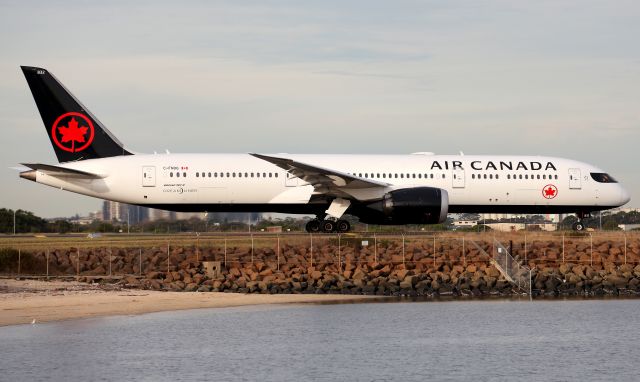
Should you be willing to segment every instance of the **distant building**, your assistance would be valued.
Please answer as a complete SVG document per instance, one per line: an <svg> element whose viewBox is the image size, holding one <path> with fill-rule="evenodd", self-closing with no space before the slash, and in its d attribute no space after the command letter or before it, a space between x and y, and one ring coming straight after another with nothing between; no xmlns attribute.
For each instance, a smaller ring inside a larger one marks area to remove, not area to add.
<svg viewBox="0 0 640 382"><path fill-rule="evenodd" d="M640 224L619 224L618 227L624 231L629 231L633 230L638 229L640 228Z"/></svg>
<svg viewBox="0 0 640 382"><path fill-rule="evenodd" d="M106 221L128 222L130 224L137 224L149 220L149 208L111 201L104 201L101 213L101 220Z"/></svg>
<svg viewBox="0 0 640 382"><path fill-rule="evenodd" d="M467 228L474 227L478 225L478 221L463 220L453 221L453 226L457 228Z"/></svg>
<svg viewBox="0 0 640 382"><path fill-rule="evenodd" d="M557 231L557 224L553 223L531 223L533 224L519 223L502 222L498 223L489 223L485 225L494 230L504 232L512 232L521 230L532 229L538 229L544 231Z"/></svg>

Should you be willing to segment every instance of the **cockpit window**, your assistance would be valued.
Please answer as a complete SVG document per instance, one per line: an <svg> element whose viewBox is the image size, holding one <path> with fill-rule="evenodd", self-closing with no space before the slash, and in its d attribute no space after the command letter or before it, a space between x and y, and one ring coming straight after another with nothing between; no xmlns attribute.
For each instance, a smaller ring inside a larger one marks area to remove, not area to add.
<svg viewBox="0 0 640 382"><path fill-rule="evenodd" d="M597 182L602 183L617 183L617 181L612 177L608 174L604 173L590 173L591 177Z"/></svg>

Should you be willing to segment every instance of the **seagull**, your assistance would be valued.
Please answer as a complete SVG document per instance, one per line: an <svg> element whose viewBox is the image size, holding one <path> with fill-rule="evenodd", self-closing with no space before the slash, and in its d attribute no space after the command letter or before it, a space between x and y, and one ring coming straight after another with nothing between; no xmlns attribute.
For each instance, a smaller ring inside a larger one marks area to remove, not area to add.
<svg viewBox="0 0 640 382"><path fill-rule="evenodd" d="M33 325L37 324L36 323L36 319L34 318L31 323Z"/></svg>

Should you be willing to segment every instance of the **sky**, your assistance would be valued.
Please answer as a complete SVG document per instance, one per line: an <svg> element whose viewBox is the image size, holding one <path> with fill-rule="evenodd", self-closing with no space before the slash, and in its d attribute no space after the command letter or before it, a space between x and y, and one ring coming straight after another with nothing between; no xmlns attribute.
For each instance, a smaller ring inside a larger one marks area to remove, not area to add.
<svg viewBox="0 0 640 382"><path fill-rule="evenodd" d="M640 3L636 1L305 1L142 1L0 1L0 208L26 209L44 217L83 215L99 209L102 201L23 180L13 168L22 162L56 163L56 158L19 65L41 66L52 72L130 149L139 152L212 152L367 153L402 154L421 151L449 154L549 155L577 159L605 169L631 191L630 207L640 207L640 43Z"/></svg>

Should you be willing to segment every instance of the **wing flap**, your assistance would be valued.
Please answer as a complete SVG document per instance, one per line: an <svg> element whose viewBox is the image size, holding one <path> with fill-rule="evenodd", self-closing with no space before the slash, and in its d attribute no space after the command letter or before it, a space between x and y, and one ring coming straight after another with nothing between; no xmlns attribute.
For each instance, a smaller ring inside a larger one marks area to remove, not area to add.
<svg viewBox="0 0 640 382"><path fill-rule="evenodd" d="M260 154L252 153L250 155L271 163L285 170L294 176L299 178L313 186L316 192L336 197L344 197L350 199L354 198L354 195L373 189L381 190L391 186L386 183L359 177L339 171L301 162L288 158L278 157Z"/></svg>

